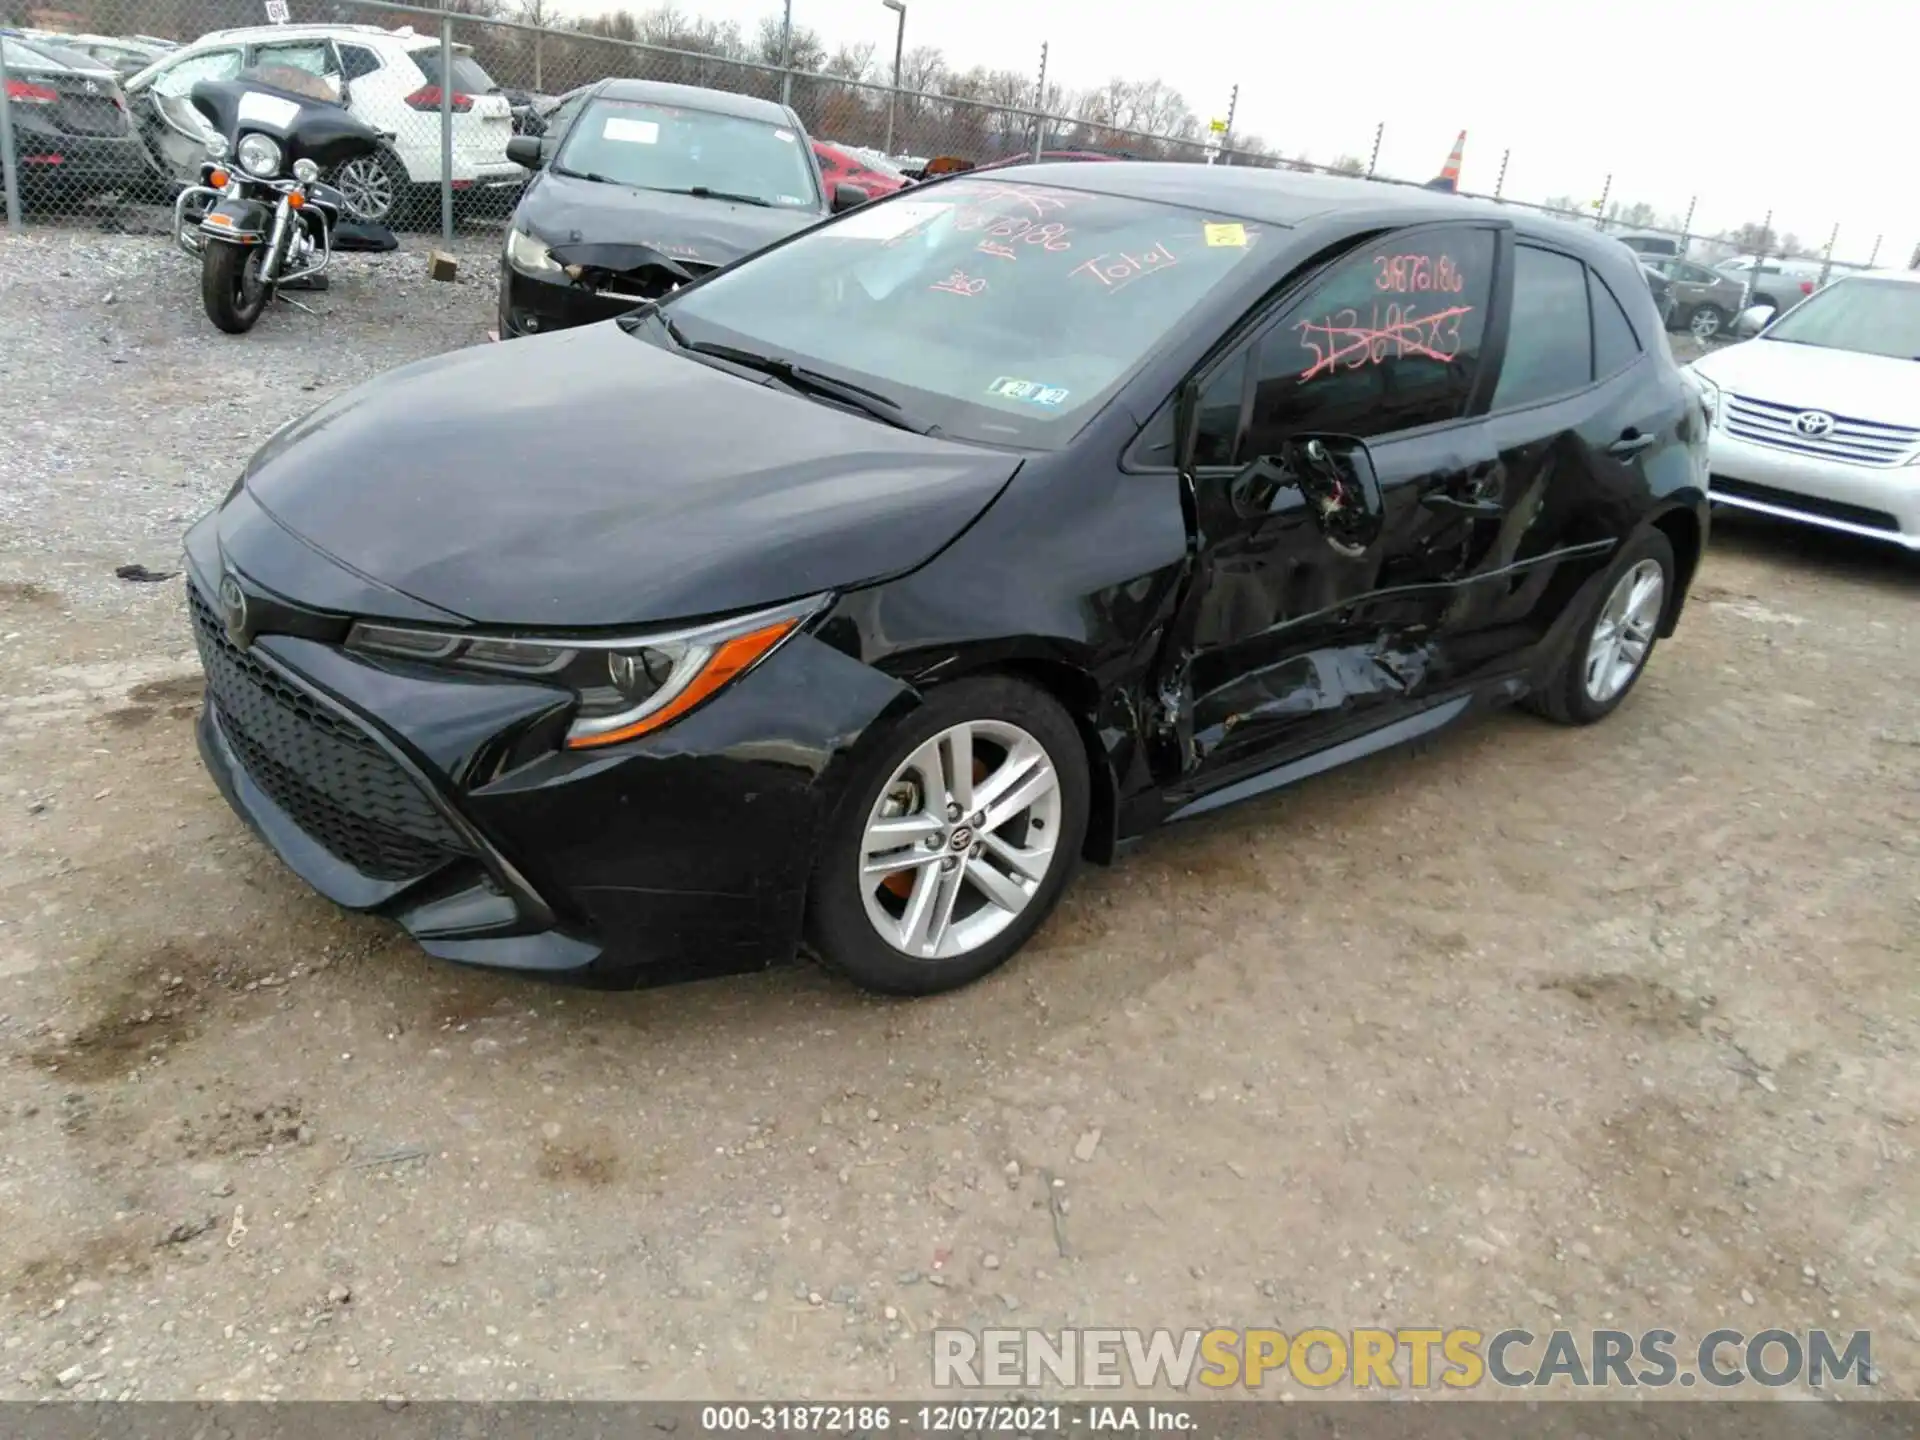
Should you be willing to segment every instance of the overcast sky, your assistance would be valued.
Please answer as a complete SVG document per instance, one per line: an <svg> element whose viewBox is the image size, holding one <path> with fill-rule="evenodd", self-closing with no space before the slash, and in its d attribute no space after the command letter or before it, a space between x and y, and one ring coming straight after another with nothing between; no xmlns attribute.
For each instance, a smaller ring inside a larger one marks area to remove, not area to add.
<svg viewBox="0 0 1920 1440"><path fill-rule="evenodd" d="M1828 0L1813 6L1758 0L1617 0L1602 7L1563 0L1339 0L1324 5L1245 0L908 0L906 46L938 45L952 65L1036 69L1041 41L1050 43L1050 78L1077 90L1114 78L1161 78L1182 92L1202 119L1224 114L1232 85L1241 85L1235 128L1324 164L1344 151L1365 159L1383 121L1382 172L1416 180L1436 174L1459 130L1468 131L1462 187L1490 193L1510 147L1504 194L1525 200L1566 193L1591 202L1612 172L1614 199L1647 201L1679 217L1697 192L1696 229L1719 230L1775 211L1775 227L1820 246L1837 220L1842 230L1836 256L1862 261L1881 232L1880 263L1904 264L1920 238L1920 184L1915 184L1913 54L1920 27L1913 0ZM877 0L794 0L794 20L835 43L873 41L879 62L890 68L896 16ZM753 26L780 0L679 0L683 11ZM651 8L644 0L561 0L567 14ZM1757 67L1737 66L1740 54L1759 56Z"/></svg>

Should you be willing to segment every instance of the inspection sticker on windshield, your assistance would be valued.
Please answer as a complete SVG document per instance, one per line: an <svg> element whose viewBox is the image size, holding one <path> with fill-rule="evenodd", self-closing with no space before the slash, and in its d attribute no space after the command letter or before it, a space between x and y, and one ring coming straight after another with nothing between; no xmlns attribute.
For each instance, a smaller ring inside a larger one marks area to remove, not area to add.
<svg viewBox="0 0 1920 1440"><path fill-rule="evenodd" d="M999 398L1014 400L1050 408L1058 408L1068 398L1069 390L1063 387L1052 387L1021 379L1003 376L996 378L988 388L988 393Z"/></svg>
<svg viewBox="0 0 1920 1440"><path fill-rule="evenodd" d="M793 132L782 129L776 129L773 133L776 139L780 140L787 143L792 143L796 138Z"/></svg>
<svg viewBox="0 0 1920 1440"><path fill-rule="evenodd" d="M1208 222L1203 226L1206 243L1209 247L1221 247L1244 248L1248 245L1248 238L1244 223L1220 223Z"/></svg>
<svg viewBox="0 0 1920 1440"><path fill-rule="evenodd" d="M657 143L659 134L659 124L654 121L628 119L624 117L610 116L605 120L602 134L604 139L651 145Z"/></svg>
<svg viewBox="0 0 1920 1440"><path fill-rule="evenodd" d="M883 205L860 208L832 226L827 233L835 238L889 240L898 239L925 222L930 221L952 210L952 202L914 201L895 201Z"/></svg>

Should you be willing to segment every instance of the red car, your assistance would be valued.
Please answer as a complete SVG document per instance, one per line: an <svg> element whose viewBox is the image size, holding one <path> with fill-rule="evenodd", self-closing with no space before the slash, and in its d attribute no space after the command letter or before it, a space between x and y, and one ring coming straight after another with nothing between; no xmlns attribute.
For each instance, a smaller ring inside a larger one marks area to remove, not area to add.
<svg viewBox="0 0 1920 1440"><path fill-rule="evenodd" d="M867 160L845 148L820 139L811 141L829 195L835 185L842 183L858 186L867 192L869 199L876 199L898 190L909 182L905 174L888 166Z"/></svg>

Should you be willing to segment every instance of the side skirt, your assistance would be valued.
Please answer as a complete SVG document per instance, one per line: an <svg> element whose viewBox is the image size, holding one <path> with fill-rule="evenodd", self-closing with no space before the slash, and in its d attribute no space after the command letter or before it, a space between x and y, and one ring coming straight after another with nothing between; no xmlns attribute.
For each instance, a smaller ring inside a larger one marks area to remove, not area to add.
<svg viewBox="0 0 1920 1440"><path fill-rule="evenodd" d="M1423 737L1449 725L1468 711L1476 697L1467 693L1352 738L1227 785L1188 802L1166 817L1165 823L1173 823L1215 810Z"/></svg>

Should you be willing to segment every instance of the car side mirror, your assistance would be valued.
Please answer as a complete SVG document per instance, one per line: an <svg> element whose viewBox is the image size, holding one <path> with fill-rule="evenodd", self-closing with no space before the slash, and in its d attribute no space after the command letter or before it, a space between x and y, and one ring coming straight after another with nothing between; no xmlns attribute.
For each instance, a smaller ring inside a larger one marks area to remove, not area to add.
<svg viewBox="0 0 1920 1440"><path fill-rule="evenodd" d="M509 160L530 170L541 169L545 162L544 149L540 138L532 135L518 135L510 138L506 145L506 155Z"/></svg>
<svg viewBox="0 0 1920 1440"><path fill-rule="evenodd" d="M868 192L862 187L846 183L839 183L834 186L831 202L831 213L837 214L853 209L867 202L870 198Z"/></svg>
<svg viewBox="0 0 1920 1440"><path fill-rule="evenodd" d="M1361 556L1379 537L1383 525L1384 505L1375 467L1364 441L1344 436L1301 435L1284 441L1278 453L1255 458L1234 480L1232 490L1234 508L1243 518L1256 519L1271 511L1283 490L1298 489L1314 522L1332 548L1349 557Z"/></svg>
<svg viewBox="0 0 1920 1440"><path fill-rule="evenodd" d="M1756 335L1770 323L1776 313L1774 307L1766 305L1754 305L1744 310L1737 316L1733 327L1735 334L1743 338L1750 338Z"/></svg>

